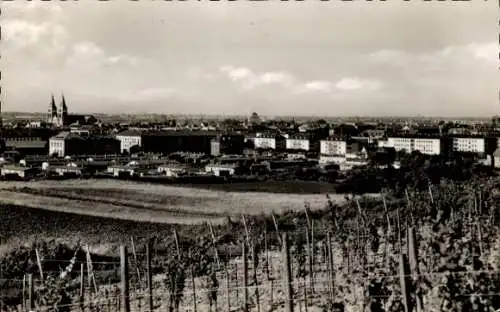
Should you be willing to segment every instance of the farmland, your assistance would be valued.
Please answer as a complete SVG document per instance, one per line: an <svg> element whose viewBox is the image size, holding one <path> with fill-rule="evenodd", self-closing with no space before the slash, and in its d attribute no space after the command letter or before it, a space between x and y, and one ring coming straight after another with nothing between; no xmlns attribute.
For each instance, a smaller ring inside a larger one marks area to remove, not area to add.
<svg viewBox="0 0 500 312"><path fill-rule="evenodd" d="M197 188L179 187L125 181L107 180L80 180L48 181L0 183L0 202L29 207L47 209L64 212L73 212L81 214L140 221L151 221L165 223L196 223L210 218L215 223L228 216L240 218L241 214L256 215L274 212L279 214L290 210L294 211L302 210L305 202L309 203L312 209L321 209L326 201L325 195L315 194L287 194L248 192L229 192L218 190L209 190ZM345 200L343 195L333 194L332 200L340 202Z"/></svg>

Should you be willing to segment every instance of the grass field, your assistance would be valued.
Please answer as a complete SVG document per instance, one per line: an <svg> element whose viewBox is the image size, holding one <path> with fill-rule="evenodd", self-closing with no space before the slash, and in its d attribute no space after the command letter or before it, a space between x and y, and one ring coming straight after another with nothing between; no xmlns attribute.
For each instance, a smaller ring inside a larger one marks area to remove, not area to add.
<svg viewBox="0 0 500 312"><path fill-rule="evenodd" d="M249 182L224 183L210 184L195 184L185 185L182 187L188 187L230 192L253 192L268 193L291 194L318 194L335 193L335 185L330 183L311 181L253 181Z"/></svg>
<svg viewBox="0 0 500 312"><path fill-rule="evenodd" d="M78 180L23 182L0 182L0 202L16 205L89 215L141 221L150 221L162 223L196 223L211 219L215 222L227 216L238 217L242 214L259 215L273 212L278 213L291 210L302 210L306 202L310 204L312 210L323 208L326 202L326 194L296 194L253 192L230 192L219 190L188 187L182 187L115 180L102 180ZM343 195L337 194L329 195L333 201L341 202L345 200ZM291 182L291 189L298 186ZM285 185L278 186L283 189ZM258 188L256 184L252 188Z"/></svg>

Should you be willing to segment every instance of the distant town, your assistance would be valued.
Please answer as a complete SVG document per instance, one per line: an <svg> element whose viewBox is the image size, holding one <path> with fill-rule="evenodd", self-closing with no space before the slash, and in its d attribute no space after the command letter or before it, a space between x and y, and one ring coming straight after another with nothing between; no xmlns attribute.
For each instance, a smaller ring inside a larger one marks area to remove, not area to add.
<svg viewBox="0 0 500 312"><path fill-rule="evenodd" d="M68 178L91 177L153 179L160 181L191 181L212 179L231 180L240 178L249 179L278 179L301 178L332 182L342 178L342 174L356 168L375 164L381 167L391 166L397 169L404 154L415 154L448 160L458 156L492 169L500 167L500 118L494 117L490 120L408 119L403 118L362 120L358 118L340 119L334 121L317 118L262 118L255 112L246 118L197 118L151 117L140 120L124 116L113 119L106 116L72 114L67 99L63 95L57 102L53 95L49 100L48 112L37 119L19 115L8 118L4 117L0 136L2 155L1 179Z"/></svg>

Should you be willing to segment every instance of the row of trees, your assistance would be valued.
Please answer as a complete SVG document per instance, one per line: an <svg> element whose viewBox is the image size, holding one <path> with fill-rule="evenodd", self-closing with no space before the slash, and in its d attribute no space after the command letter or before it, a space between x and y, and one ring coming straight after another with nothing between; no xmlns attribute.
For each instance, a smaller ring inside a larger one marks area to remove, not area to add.
<svg viewBox="0 0 500 312"><path fill-rule="evenodd" d="M367 166L355 168L347 174L346 178L338 187L338 192L347 193L359 194L379 192L384 188L394 191L394 193L399 194L408 187L415 188L419 190L426 190L429 186L438 184L444 179L455 181L468 181L476 176L491 176L495 174L491 167L482 165L476 163L474 157L461 155L457 154L447 157L436 155L432 156L424 155L419 152L414 152L410 154L400 153L388 150L386 153L374 153L370 155L370 162ZM394 168L392 165L396 158L399 159L400 164L399 168Z"/></svg>

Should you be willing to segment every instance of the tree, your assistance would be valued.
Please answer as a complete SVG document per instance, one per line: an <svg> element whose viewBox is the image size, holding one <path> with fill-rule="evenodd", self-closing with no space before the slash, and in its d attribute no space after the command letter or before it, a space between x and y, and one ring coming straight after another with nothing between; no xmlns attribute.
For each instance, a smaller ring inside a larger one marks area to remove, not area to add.
<svg viewBox="0 0 500 312"><path fill-rule="evenodd" d="M141 152L142 150L140 146L139 145L135 145L131 147L130 146L129 153L130 154L136 154Z"/></svg>

